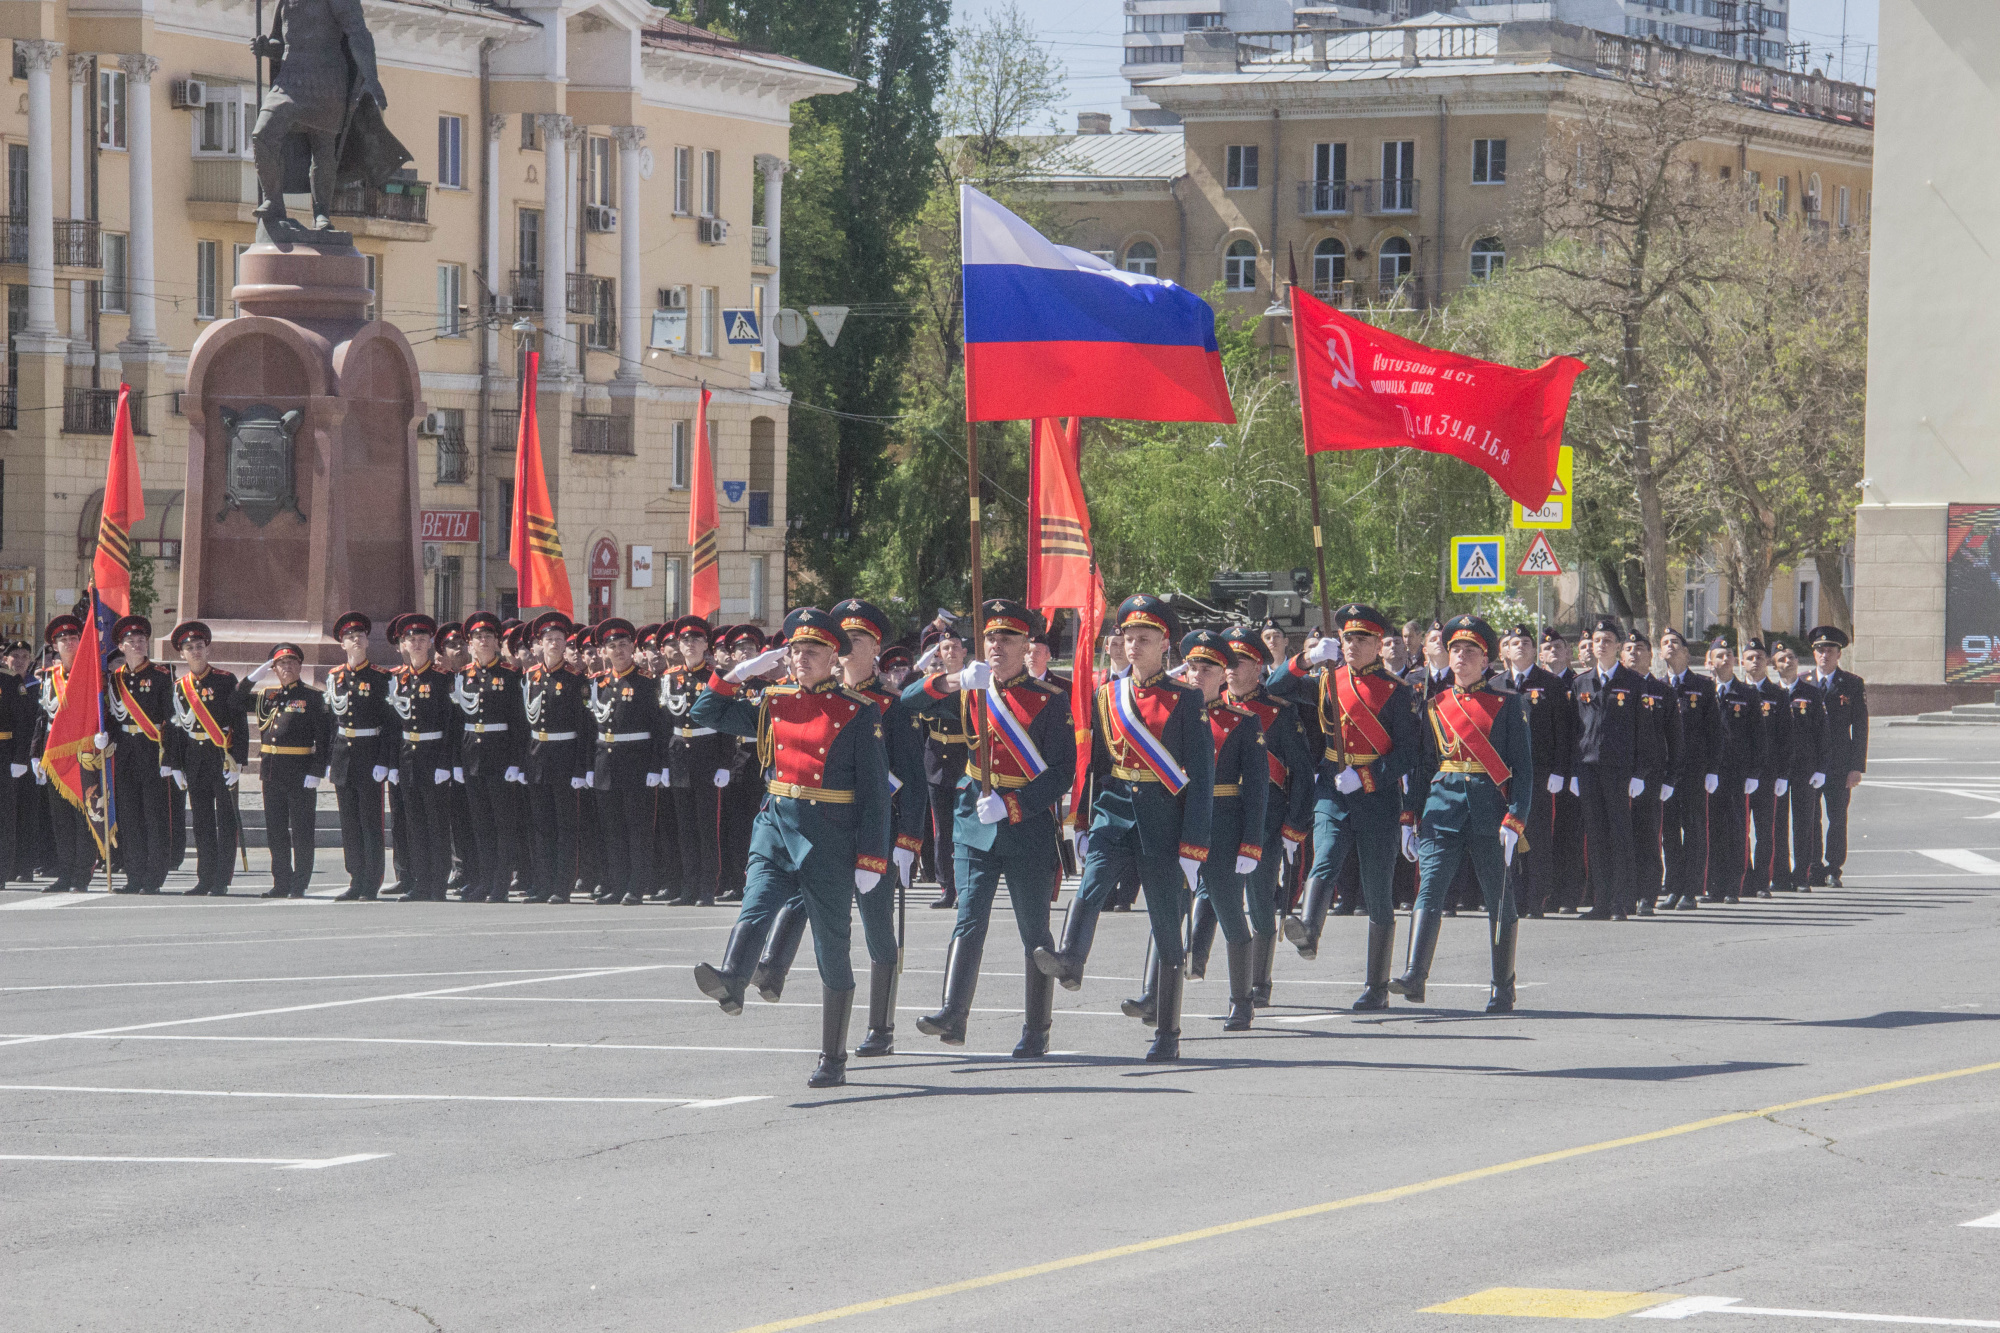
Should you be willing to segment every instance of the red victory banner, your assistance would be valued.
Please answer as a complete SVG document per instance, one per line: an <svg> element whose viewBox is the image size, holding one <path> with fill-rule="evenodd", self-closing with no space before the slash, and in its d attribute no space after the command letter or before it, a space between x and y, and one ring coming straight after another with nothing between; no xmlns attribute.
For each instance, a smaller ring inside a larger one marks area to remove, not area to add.
<svg viewBox="0 0 2000 1333"><path fill-rule="evenodd" d="M573 617L573 602L559 535L542 461L537 414L538 351L527 353L517 440L516 479L509 558L518 577L518 603L521 608L545 607Z"/></svg>
<svg viewBox="0 0 2000 1333"><path fill-rule="evenodd" d="M130 615L131 559L131 532L145 516L143 492L132 427L129 385L121 384L119 388L110 458L91 580L102 602L119 616Z"/></svg>
<svg viewBox="0 0 2000 1333"><path fill-rule="evenodd" d="M1079 474L1080 418L1042 418L1034 422L1030 461L1030 487L1034 510L1029 530L1028 603L1039 610L1085 607L1089 595L1091 558L1090 522Z"/></svg>
<svg viewBox="0 0 2000 1333"><path fill-rule="evenodd" d="M711 617L719 611L718 520L712 451L709 436L708 413L711 393L703 383L700 387L695 418L689 539L690 552L689 609L694 616Z"/></svg>
<svg viewBox="0 0 2000 1333"><path fill-rule="evenodd" d="M61 684L59 708L49 724L42 760L45 775L61 796L85 816L98 852L108 862L116 837L108 802L110 794L106 753L101 749L103 732L104 655L99 636L98 600L93 591L91 612L83 618L82 638L71 666Z"/></svg>
<svg viewBox="0 0 2000 1333"><path fill-rule="evenodd" d="M1560 355L1529 371L1430 348L1381 330L1332 308L1295 286L1290 289L1294 321L1295 351L1307 453L1405 446L1455 457L1486 472L1510 498L1532 509L1545 503L1555 479L1564 422L1574 382L1586 367L1579 359Z"/></svg>

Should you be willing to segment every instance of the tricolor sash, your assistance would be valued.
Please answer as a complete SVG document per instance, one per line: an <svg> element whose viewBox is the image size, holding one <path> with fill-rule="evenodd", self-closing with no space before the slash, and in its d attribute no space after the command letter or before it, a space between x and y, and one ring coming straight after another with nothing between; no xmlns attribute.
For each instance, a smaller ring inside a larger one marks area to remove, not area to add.
<svg viewBox="0 0 2000 1333"><path fill-rule="evenodd" d="M229 735L226 729L219 724L200 696L194 685L195 678L191 675L181 675L177 682L177 686L186 704L209 741L219 749L226 751L228 747Z"/></svg>
<svg viewBox="0 0 2000 1333"><path fill-rule="evenodd" d="M1028 727L1015 712L998 686L989 682L984 692L992 731L1030 780L1042 776L1048 766L1030 737Z"/></svg>
<svg viewBox="0 0 2000 1333"><path fill-rule="evenodd" d="M1147 727L1138 710L1133 678L1129 674L1114 683L1111 692L1110 716L1113 728L1120 738L1160 780L1170 793L1178 795L1187 784L1188 776L1158 737Z"/></svg>
<svg viewBox="0 0 2000 1333"><path fill-rule="evenodd" d="M1378 756L1388 754L1393 747L1391 737L1374 710L1368 704L1355 684L1352 669L1343 664L1334 671L1335 692L1342 714L1374 749Z"/></svg>
<svg viewBox="0 0 2000 1333"><path fill-rule="evenodd" d="M1450 740L1464 749L1478 761L1492 780L1504 788L1512 772L1492 744L1489 733L1494 720L1505 701L1500 696L1481 691L1479 696L1461 694L1453 690L1437 696L1433 713ZM1476 697L1482 700L1477 708L1467 701ZM1490 709L1485 703L1486 698L1493 701Z"/></svg>

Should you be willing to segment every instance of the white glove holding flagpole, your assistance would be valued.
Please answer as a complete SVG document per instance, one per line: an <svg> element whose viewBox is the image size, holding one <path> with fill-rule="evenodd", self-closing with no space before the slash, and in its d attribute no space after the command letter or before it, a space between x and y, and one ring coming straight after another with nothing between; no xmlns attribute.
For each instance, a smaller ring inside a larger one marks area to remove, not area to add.
<svg viewBox="0 0 2000 1333"><path fill-rule="evenodd" d="M1316 665L1339 661L1340 656L1340 646L1338 640L1328 637L1318 640L1305 650L1305 659L1308 665Z"/></svg>

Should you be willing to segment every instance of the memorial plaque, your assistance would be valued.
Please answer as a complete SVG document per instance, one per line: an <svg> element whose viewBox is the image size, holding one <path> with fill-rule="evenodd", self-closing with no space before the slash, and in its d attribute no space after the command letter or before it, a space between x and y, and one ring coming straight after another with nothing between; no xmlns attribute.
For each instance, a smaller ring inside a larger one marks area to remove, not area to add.
<svg viewBox="0 0 2000 1333"><path fill-rule="evenodd" d="M303 415L297 408L282 413L267 404L256 404L240 412L225 408L219 411L226 437L224 505L215 518L221 523L232 509L240 510L255 526L265 526L277 513L288 510L304 522L306 518L297 501L295 462L295 435Z"/></svg>

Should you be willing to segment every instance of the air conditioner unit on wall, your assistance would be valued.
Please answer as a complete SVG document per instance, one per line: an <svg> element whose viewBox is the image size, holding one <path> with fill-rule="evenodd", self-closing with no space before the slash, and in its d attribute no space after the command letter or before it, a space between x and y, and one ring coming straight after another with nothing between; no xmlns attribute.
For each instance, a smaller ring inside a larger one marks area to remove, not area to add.
<svg viewBox="0 0 2000 1333"><path fill-rule="evenodd" d="M444 434L444 421L442 415L438 412L428 412L419 428L419 434L426 436L438 436Z"/></svg>
<svg viewBox="0 0 2000 1333"><path fill-rule="evenodd" d="M728 236L729 226L726 220L719 218L699 218L698 223L698 239L702 244L720 245L725 243Z"/></svg>
<svg viewBox="0 0 2000 1333"><path fill-rule="evenodd" d="M172 82L171 104L174 109L199 109L207 106L207 89L204 81L196 79L183 79Z"/></svg>
<svg viewBox="0 0 2000 1333"><path fill-rule="evenodd" d="M618 212L615 207L599 205L586 205L585 210L585 224L587 232L608 233L617 231L618 221Z"/></svg>

